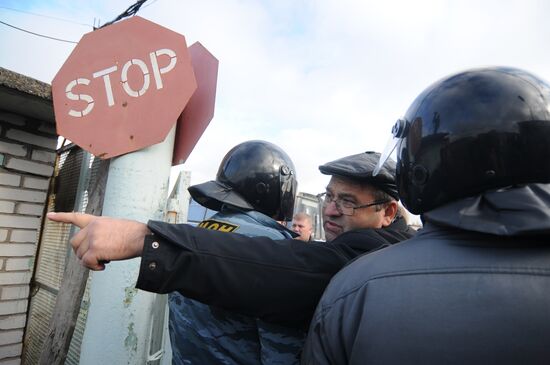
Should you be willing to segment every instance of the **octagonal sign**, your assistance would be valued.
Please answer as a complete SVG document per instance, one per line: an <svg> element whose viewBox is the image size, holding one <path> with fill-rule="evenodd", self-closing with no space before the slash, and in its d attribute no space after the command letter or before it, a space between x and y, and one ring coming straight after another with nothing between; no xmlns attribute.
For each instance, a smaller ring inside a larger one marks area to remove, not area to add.
<svg viewBox="0 0 550 365"><path fill-rule="evenodd" d="M137 150L163 141L185 107L197 86L184 36L139 17L133 17L84 35L52 81L52 90L57 132L99 158L109 158Z"/></svg>
<svg viewBox="0 0 550 365"><path fill-rule="evenodd" d="M187 159L212 119L214 114L218 68L218 61L201 43L197 42L188 47L197 83L197 89L190 99L183 112L178 119L177 123L172 164L175 165L184 163Z"/></svg>

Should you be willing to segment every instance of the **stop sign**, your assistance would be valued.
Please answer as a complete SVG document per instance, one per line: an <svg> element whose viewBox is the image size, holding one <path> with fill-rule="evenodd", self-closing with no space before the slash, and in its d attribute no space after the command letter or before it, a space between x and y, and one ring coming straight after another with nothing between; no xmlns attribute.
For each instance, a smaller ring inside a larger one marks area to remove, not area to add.
<svg viewBox="0 0 550 365"><path fill-rule="evenodd" d="M109 158L143 148L163 141L194 92L197 86L184 36L139 17L134 17L84 35L52 81L52 93L58 134L64 136L92 154L101 158Z"/></svg>
<svg viewBox="0 0 550 365"><path fill-rule="evenodd" d="M215 99L218 69L218 61L201 43L197 42L189 47L189 51L197 83L197 89L186 106L183 112L178 119L175 139L172 165L183 164L187 159L212 119L214 114Z"/></svg>

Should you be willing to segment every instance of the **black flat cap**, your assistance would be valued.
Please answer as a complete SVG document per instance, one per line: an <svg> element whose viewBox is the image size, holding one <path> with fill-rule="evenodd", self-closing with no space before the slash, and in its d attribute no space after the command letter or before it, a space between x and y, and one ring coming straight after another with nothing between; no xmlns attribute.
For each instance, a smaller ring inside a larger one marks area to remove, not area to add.
<svg viewBox="0 0 550 365"><path fill-rule="evenodd" d="M380 157L380 153L369 151L341 158L318 167L321 173L327 175L335 175L351 179L363 183L371 185L385 192L397 200L399 200L396 183L396 162L389 157L377 175L373 177L373 171L377 165Z"/></svg>

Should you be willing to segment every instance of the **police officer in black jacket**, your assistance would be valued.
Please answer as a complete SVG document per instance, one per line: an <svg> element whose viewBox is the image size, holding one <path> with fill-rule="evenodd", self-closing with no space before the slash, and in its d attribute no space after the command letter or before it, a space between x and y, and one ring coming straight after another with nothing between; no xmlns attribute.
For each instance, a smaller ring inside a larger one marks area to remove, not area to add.
<svg viewBox="0 0 550 365"><path fill-rule="evenodd" d="M208 304L280 324L306 328L310 321L316 305L331 277L351 260L362 254L388 246L411 237L415 232L408 227L402 217L397 216L397 190L395 182L395 162L391 161L385 165L379 174L372 176L380 154L368 152L346 157L321 166L321 171L332 176L325 198L325 208L332 232L338 232L339 237L334 236L332 242L321 244L307 244L293 239L274 241L265 237L248 237L196 228L188 225L176 225L153 221L145 225L139 222L69 213L48 214L50 219L74 223L84 228L72 239L73 248L85 266L100 271L106 261L143 256L137 288L159 293L178 291L186 296ZM366 224L359 223L361 216Z"/></svg>
<svg viewBox="0 0 550 365"><path fill-rule="evenodd" d="M397 183L403 204L413 213L422 214L424 228L411 240L359 258L336 275L323 295L313 319L302 359L303 364L356 364L547 364L550 358L550 202L550 85L532 74L514 68L484 68L466 71L444 78L426 89L413 103L402 120L393 129L398 148Z"/></svg>

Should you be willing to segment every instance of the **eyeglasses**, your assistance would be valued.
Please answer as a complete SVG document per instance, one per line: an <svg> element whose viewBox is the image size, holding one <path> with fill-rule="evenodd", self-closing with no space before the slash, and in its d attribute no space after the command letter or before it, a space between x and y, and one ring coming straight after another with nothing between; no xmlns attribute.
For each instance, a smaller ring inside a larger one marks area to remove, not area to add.
<svg viewBox="0 0 550 365"><path fill-rule="evenodd" d="M390 200L378 200L367 204L361 205L356 205L352 202L348 200L344 199L337 199L330 193L326 192L317 195L318 199L322 202L323 206L324 207L333 202L335 203L335 206L338 212L344 215L353 216L355 209L367 208L368 207L388 203Z"/></svg>

